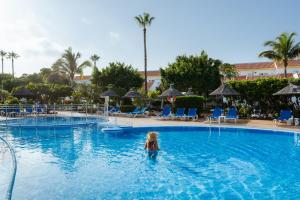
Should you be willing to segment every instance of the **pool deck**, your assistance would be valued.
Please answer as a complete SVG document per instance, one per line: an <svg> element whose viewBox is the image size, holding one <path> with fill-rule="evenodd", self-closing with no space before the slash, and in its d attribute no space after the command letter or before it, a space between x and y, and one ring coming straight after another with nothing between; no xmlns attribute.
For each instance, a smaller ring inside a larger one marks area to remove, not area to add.
<svg viewBox="0 0 300 200"><path fill-rule="evenodd" d="M300 126L293 126L287 125L284 123L280 123L276 125L272 120L258 120L248 119L250 120L239 119L236 124L233 122L221 122L221 125L217 122L213 122L210 124L206 119L202 118L199 120L195 121L171 120L161 120L156 117L138 118L122 117L118 116L114 117L110 116L109 119L111 123L120 125L141 126L206 126L210 125L215 126L232 126L245 127L245 128L249 127L253 128L272 129L290 131L295 131L300 132ZM70 116L70 113L62 112L64 113L59 113L58 115L62 116L66 116L66 115ZM5 119L5 117L0 117L0 121ZM80 117L83 114L79 114ZM75 116L74 114L73 112L73 116Z"/></svg>
<svg viewBox="0 0 300 200"><path fill-rule="evenodd" d="M257 128L268 129L272 129L290 131L300 131L300 126L291 126L284 124L286 123L281 123L276 125L272 120L245 120L241 119L235 124L233 121L232 123L228 122L224 123L222 121L220 125L218 122L213 122L210 124L207 120L203 119L201 119L197 121L192 121L170 120L160 120L156 118L152 117L148 118L139 118L117 117L110 117L110 120L114 123L116 123L120 125L141 126L206 126L210 125L215 126L232 126Z"/></svg>

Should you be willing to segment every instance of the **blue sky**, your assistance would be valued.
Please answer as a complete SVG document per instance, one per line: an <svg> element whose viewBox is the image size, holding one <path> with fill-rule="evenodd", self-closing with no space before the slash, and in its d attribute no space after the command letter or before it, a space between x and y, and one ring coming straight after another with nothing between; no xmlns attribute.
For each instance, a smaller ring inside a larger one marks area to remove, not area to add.
<svg viewBox="0 0 300 200"><path fill-rule="evenodd" d="M41 67L49 67L60 56L64 49L70 46L75 50L82 53L83 59L89 58L91 54L96 53L101 56L99 65L104 66L113 61L125 62L143 70L143 51L142 30L134 23L133 16L147 12L156 17L148 31L148 60L149 70L158 69L173 61L177 55L186 54L199 54L203 49L212 57L231 63L265 61L257 57L258 53L264 49L263 42L273 38L283 32L296 32L300 34L298 11L300 4L297 0L253 0L249 1L237 0L149 0L90 0L86 1L80 0L0 0L1 5L0 20L0 49L7 50L14 50L22 56L16 61L16 74L38 72ZM5 71L10 73L10 62L5 61ZM89 75L90 70L84 72ZM296 39L300 41L300 36Z"/></svg>

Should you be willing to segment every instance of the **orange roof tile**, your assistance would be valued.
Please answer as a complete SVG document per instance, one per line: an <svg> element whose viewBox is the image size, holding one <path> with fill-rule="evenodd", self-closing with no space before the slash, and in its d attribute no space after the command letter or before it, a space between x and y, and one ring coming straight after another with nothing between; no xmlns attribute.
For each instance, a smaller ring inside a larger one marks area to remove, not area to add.
<svg viewBox="0 0 300 200"><path fill-rule="evenodd" d="M275 68L274 62L257 62L255 63L242 63L234 64L237 70L243 70L258 69L262 69ZM299 66L300 68L300 60L294 60L289 62L289 66ZM279 63L276 63L278 68L283 68L283 65Z"/></svg>

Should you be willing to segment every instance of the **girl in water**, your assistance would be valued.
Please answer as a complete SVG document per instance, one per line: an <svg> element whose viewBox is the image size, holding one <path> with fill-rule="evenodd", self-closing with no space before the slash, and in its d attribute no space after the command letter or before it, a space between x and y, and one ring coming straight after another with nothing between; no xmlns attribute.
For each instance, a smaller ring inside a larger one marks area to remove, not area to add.
<svg viewBox="0 0 300 200"><path fill-rule="evenodd" d="M145 144L145 148L148 152L148 155L153 158L155 158L157 154L158 149L159 150L157 138L157 133L155 132L149 132L147 135L147 139Z"/></svg>

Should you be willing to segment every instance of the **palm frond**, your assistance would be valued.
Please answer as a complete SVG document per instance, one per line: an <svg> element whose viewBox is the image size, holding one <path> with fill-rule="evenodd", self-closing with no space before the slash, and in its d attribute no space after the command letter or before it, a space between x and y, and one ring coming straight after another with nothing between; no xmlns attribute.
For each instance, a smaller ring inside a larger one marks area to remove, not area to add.
<svg viewBox="0 0 300 200"><path fill-rule="evenodd" d="M279 61L281 58L281 56L279 54L272 50L266 50L268 51L264 51L259 54L259 57L265 57L270 59L273 60Z"/></svg>

